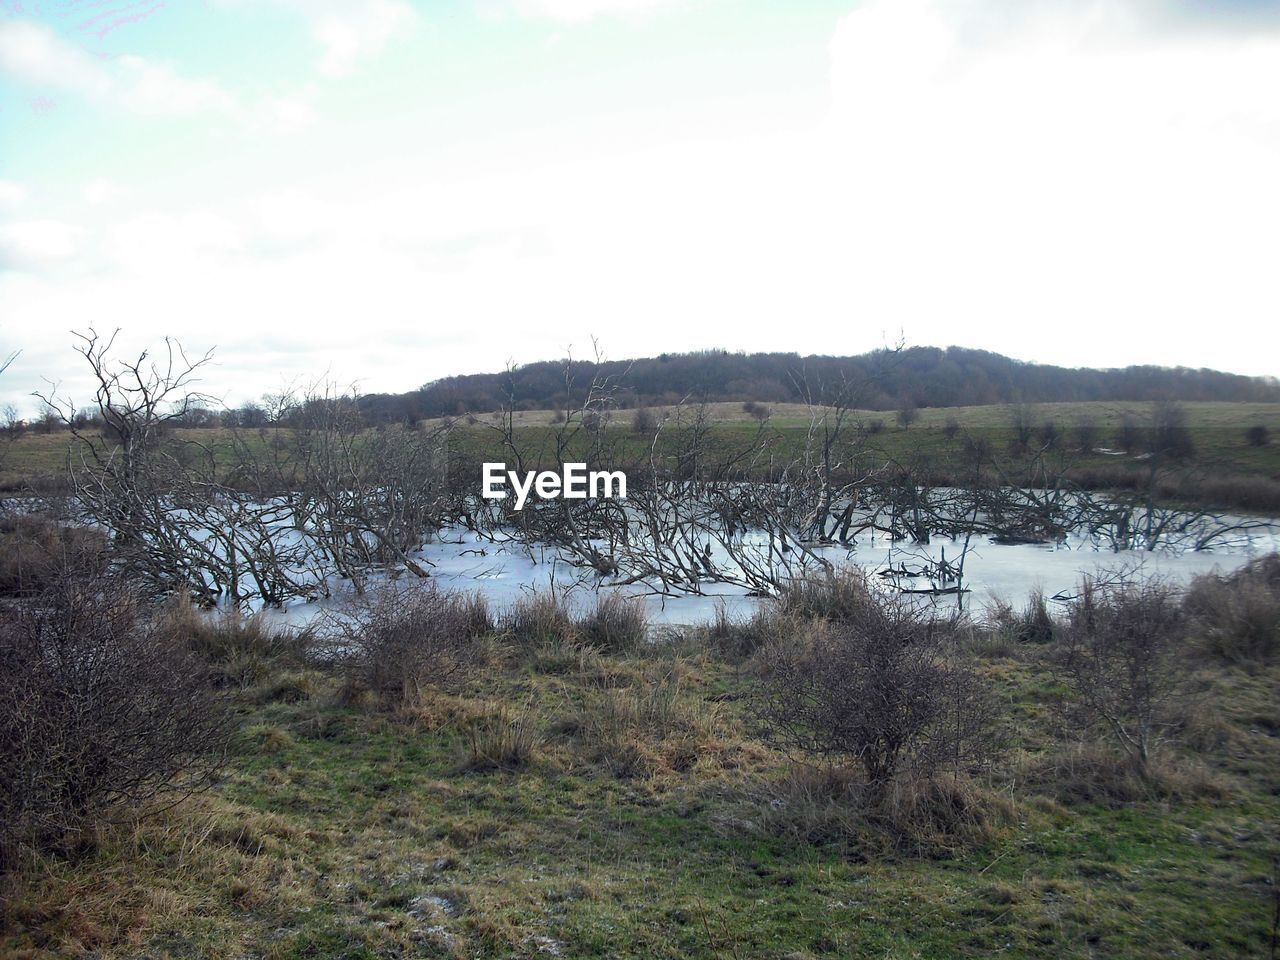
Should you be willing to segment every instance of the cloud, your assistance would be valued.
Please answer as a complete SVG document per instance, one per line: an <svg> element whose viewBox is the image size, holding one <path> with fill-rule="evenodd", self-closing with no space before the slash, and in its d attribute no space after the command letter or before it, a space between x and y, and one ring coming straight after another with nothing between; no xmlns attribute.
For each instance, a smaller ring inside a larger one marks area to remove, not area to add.
<svg viewBox="0 0 1280 960"><path fill-rule="evenodd" d="M26 192L19 184L8 180L0 180L0 209L17 207L26 200Z"/></svg>
<svg viewBox="0 0 1280 960"><path fill-rule="evenodd" d="M87 183L82 191L85 202L92 206L100 206L111 201L121 193L120 188L112 181L104 177L96 177Z"/></svg>
<svg viewBox="0 0 1280 960"><path fill-rule="evenodd" d="M608 15L638 15L651 12L661 7L672 5L680 0L515 0L515 8L524 15L543 17L572 22L581 22Z"/></svg>
<svg viewBox="0 0 1280 960"><path fill-rule="evenodd" d="M413 7L407 0L269 0L274 6L288 11L301 19L319 50L317 69L326 76L339 77L352 73L360 62L376 56L395 38L409 32L418 19ZM252 0L213 0L218 7L233 11L253 8Z"/></svg>
<svg viewBox="0 0 1280 960"><path fill-rule="evenodd" d="M414 19L413 8L401 0L366 0L362 3L333 6L308 4L312 35L323 50L319 69L328 76L341 76L351 73L358 61L374 56L381 51L393 37L407 29Z"/></svg>
<svg viewBox="0 0 1280 960"><path fill-rule="evenodd" d="M0 23L0 70L20 81L45 90L56 90L136 113L178 115L202 113L231 113L238 109L235 98L214 81L184 77L169 64L154 62L133 54L101 60L59 36L46 26L27 21L16 20Z"/></svg>
<svg viewBox="0 0 1280 960"><path fill-rule="evenodd" d="M20 269L37 270L69 259L76 253L83 228L56 220L49 219L18 222L0 226L0 266L9 269Z"/></svg>

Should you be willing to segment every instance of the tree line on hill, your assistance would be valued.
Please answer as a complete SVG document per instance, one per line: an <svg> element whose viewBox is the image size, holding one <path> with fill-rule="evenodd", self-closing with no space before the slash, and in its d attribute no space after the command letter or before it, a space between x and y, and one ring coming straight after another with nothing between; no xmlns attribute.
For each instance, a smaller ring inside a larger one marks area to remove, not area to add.
<svg viewBox="0 0 1280 960"><path fill-rule="evenodd" d="M794 353L736 353L721 349L622 361L560 360L531 363L499 373L449 376L405 394L366 394L359 399L366 418L376 423L486 412L506 407L522 410L563 408L580 404L593 377L602 376L617 382L616 400L623 407L670 405L686 400L702 402L805 402L815 384L845 382L865 384L859 405L871 409L1081 401L1239 401L1266 402L1280 400L1280 382L1272 378L1251 377L1204 369L1135 366L1112 369L1069 368L1021 362L992 352L961 348L914 347L895 352L879 351L852 357L804 356Z"/></svg>

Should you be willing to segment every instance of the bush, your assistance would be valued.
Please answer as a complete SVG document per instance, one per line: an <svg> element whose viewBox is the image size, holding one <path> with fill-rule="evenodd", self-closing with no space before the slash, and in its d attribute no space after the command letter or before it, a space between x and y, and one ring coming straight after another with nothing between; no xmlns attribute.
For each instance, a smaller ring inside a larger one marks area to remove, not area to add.
<svg viewBox="0 0 1280 960"><path fill-rule="evenodd" d="M595 607L577 623L577 634L585 643L598 650L611 653L620 653L636 649L646 642L648 637L648 614L642 599L610 592L598 594Z"/></svg>
<svg viewBox="0 0 1280 960"><path fill-rule="evenodd" d="M1209 575L1196 578L1188 589L1184 605L1194 631L1208 654L1232 663L1255 664L1272 662L1280 648L1280 555L1272 554L1255 560L1229 577Z"/></svg>
<svg viewBox="0 0 1280 960"><path fill-rule="evenodd" d="M1263 425L1254 425L1247 429L1245 435L1246 441L1250 447L1265 447L1269 442L1269 431L1267 427Z"/></svg>
<svg viewBox="0 0 1280 960"><path fill-rule="evenodd" d="M1139 776L1147 777L1154 752L1176 725L1175 704L1182 694L1184 673L1176 657L1183 636L1184 620L1181 607L1170 585L1155 579L1137 583L1121 578L1104 585L1086 578L1066 621L1058 663L1060 676L1070 692L1067 715L1085 731L1099 730L1123 752Z"/></svg>
<svg viewBox="0 0 1280 960"><path fill-rule="evenodd" d="M760 654L762 681L755 709L768 740L832 764L860 766L873 798L883 798L888 785L904 772L927 778L945 768L956 770L985 758L989 751L990 698L976 675L954 657L954 626L949 622L935 620L922 608L895 597L882 597L864 588L860 602L842 619L812 624L801 637L770 643Z"/></svg>
<svg viewBox="0 0 1280 960"><path fill-rule="evenodd" d="M486 602L478 595L460 595L439 591L433 586L415 586L387 588L352 605L342 616L339 660L348 677L348 695L363 689L371 692L385 705L406 709L420 708L433 690L445 692L488 658L487 638L495 631Z"/></svg>
<svg viewBox="0 0 1280 960"><path fill-rule="evenodd" d="M138 811L162 794L195 789L208 783L220 768L231 729L228 710L208 682L202 663L140 617L137 599L124 582L68 570L39 595L0 619L0 863L12 862L22 847L56 851L70 836L96 826L116 804Z"/></svg>

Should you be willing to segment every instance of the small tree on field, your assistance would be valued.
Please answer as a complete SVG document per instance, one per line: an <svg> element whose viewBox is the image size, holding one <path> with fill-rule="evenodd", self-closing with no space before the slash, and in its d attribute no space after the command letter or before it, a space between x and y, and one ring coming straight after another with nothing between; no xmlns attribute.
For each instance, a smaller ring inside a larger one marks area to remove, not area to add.
<svg viewBox="0 0 1280 960"><path fill-rule="evenodd" d="M1104 585L1086 579L1068 617L1058 664L1061 677L1070 692L1066 713L1084 729L1101 729L1121 750L1141 777L1148 776L1152 756L1165 739L1175 720L1174 706L1184 689L1184 674L1176 654L1183 635L1183 611L1170 585L1156 580L1138 583L1122 578Z"/></svg>
<svg viewBox="0 0 1280 960"><path fill-rule="evenodd" d="M1265 447L1269 441L1269 431L1267 427L1259 424L1249 427L1246 431L1245 437L1248 444L1253 447Z"/></svg>
<svg viewBox="0 0 1280 960"><path fill-rule="evenodd" d="M638 407L632 415L631 426L633 433L644 435L652 434L657 429L657 421L652 411L646 407Z"/></svg>
<svg viewBox="0 0 1280 960"><path fill-rule="evenodd" d="M907 400L899 407L897 414L897 422L902 430L908 430L913 423L918 419L918 411L917 407L913 401Z"/></svg>
<svg viewBox="0 0 1280 960"><path fill-rule="evenodd" d="M888 785L907 772L927 778L942 769L956 769L980 759L987 751L988 739L985 734L991 715L988 693L975 674L953 657L954 631L952 623L936 620L920 607L879 595L855 577L860 603L842 605L839 618L814 622L802 636L776 640L762 649L763 679L755 710L768 740L833 764L861 766L873 800L882 798Z"/></svg>

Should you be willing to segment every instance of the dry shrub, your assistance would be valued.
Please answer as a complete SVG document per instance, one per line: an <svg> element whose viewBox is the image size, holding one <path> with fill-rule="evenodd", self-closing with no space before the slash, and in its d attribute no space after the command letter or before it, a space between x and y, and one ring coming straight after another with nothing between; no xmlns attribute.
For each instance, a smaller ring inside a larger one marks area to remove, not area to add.
<svg viewBox="0 0 1280 960"><path fill-rule="evenodd" d="M387 588L353 602L340 620L338 659L346 678L345 700L357 703L366 690L382 705L404 710L416 710L436 691L448 692L490 657L489 639L495 629L482 596L446 593L431 586L414 585Z"/></svg>
<svg viewBox="0 0 1280 960"><path fill-rule="evenodd" d="M1136 582L1121 576L1103 584L1086 578L1068 616L1055 665L1060 679L1069 690L1064 716L1082 733L1100 732L1124 753L1139 778L1146 775L1154 754L1175 728L1186 690L1186 669L1179 656L1184 633L1184 615L1171 585L1158 579Z"/></svg>
<svg viewBox="0 0 1280 960"><path fill-rule="evenodd" d="M222 765L231 722L224 702L211 690L204 665L140 616L137 598L122 581L67 570L42 593L0 619L0 861L11 860L22 846L42 850L65 848L67 838L90 830L116 807L145 808L157 797L206 786Z"/></svg>
<svg viewBox="0 0 1280 960"><path fill-rule="evenodd" d="M1280 648L1280 555L1271 554L1252 561L1244 568L1227 577L1209 575L1196 578L1188 589L1184 603L1194 634L1198 637L1205 653L1230 663L1253 665L1272 662Z"/></svg>
<svg viewBox="0 0 1280 960"><path fill-rule="evenodd" d="M994 711L986 684L956 656L955 624L935 618L926 609L896 597L882 596L863 588L861 601L840 620L811 624L801 635L770 644L760 652L761 681L754 711L769 742L830 764L859 767L873 793L884 796L900 774L928 779L945 770L958 772L986 759L994 749L991 727Z"/></svg>
<svg viewBox="0 0 1280 960"><path fill-rule="evenodd" d="M212 612L198 611L187 594L180 594L171 600L158 618L157 629L211 666L213 676L221 684L246 688L287 667L302 667L308 664L315 638L313 629L272 626L262 613L246 616L234 609Z"/></svg>
<svg viewBox="0 0 1280 960"><path fill-rule="evenodd" d="M623 653L636 650L648 641L648 616L643 599L627 597L617 593L598 593L595 607L577 622L577 636L593 649L608 653Z"/></svg>
<svg viewBox="0 0 1280 960"><path fill-rule="evenodd" d="M23 515L0 518L0 596L27 597L36 595L54 584L68 568L101 574L106 570L106 540L102 533L95 529L65 525L37 515Z"/></svg>

